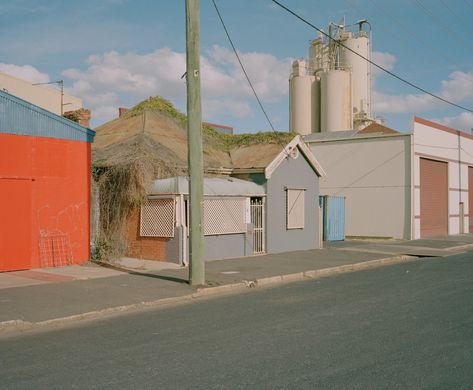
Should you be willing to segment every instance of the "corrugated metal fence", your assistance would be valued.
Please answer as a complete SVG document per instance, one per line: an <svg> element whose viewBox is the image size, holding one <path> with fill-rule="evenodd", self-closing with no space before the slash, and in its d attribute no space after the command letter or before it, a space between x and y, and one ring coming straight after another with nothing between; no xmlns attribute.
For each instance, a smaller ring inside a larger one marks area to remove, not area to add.
<svg viewBox="0 0 473 390"><path fill-rule="evenodd" d="M324 195L319 197L319 200L322 211L323 225L323 241L341 241L345 239L345 197Z"/></svg>

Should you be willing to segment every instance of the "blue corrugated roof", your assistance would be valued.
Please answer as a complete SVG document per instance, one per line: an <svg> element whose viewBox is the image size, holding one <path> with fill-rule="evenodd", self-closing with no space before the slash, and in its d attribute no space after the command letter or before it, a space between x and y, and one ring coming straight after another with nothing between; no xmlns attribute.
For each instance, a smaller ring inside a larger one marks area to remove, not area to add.
<svg viewBox="0 0 473 390"><path fill-rule="evenodd" d="M0 91L0 133L64 139L89 142L93 142L95 132L76 123L30 103L3 91Z"/></svg>

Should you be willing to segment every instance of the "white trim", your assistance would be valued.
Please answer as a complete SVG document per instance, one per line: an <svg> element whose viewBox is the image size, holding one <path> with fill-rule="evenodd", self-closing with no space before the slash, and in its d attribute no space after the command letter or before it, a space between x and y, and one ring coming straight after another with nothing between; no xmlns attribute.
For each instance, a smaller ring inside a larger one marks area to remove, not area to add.
<svg viewBox="0 0 473 390"><path fill-rule="evenodd" d="M407 132L406 133L390 134L392 133L385 134L387 133L366 133L362 135L357 134L356 136L350 136L337 138L321 139L304 139L304 142L309 143L307 144L318 143L334 142L343 141L352 141L370 139L392 138L399 137L409 136L414 133Z"/></svg>
<svg viewBox="0 0 473 390"><path fill-rule="evenodd" d="M325 177L326 173L325 172L311 151L307 145L303 142L301 137L298 135L293 138L265 169L265 178L269 179L277 168L291 152L294 148L298 147L299 149L308 161L312 168L316 173L320 177Z"/></svg>

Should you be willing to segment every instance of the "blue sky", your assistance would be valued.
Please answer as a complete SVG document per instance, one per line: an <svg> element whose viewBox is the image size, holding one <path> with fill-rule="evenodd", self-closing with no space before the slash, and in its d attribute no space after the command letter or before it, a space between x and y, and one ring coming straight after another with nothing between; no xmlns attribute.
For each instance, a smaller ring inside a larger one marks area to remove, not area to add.
<svg viewBox="0 0 473 390"><path fill-rule="evenodd" d="M116 117L118 106L130 107L148 96L160 95L172 101L181 111L185 112L185 85L181 77L185 70L185 17L184 0L88 0L77 2L53 0L17 0L0 4L0 70L36 82L64 79L67 92L82 98L85 106L92 109L94 126ZM289 7L314 24L325 29L330 21L339 21L344 15L348 24L366 17L372 25L374 59L395 73L428 90L465 107L473 108L473 0L281 0ZM281 130L288 129L288 78L292 59L307 57L309 41L317 36L316 32L267 0L216 0L223 18L259 95L275 127ZM239 68L210 0L201 0L201 37L203 112L203 120L234 126L237 132L252 132L270 129ZM473 114L440 103L386 75L377 72L374 80L373 103L375 114L385 119L388 126L403 131L410 130L412 117L416 115L468 131L473 127Z"/></svg>

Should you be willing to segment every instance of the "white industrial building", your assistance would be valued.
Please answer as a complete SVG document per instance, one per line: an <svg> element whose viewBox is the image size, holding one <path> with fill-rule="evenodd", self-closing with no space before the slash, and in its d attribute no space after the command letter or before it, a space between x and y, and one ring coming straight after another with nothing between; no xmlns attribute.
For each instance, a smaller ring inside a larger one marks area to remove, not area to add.
<svg viewBox="0 0 473 390"><path fill-rule="evenodd" d="M473 215L469 216L469 206L473 207L473 136L417 117L413 121L412 133L393 132L378 124L372 125L361 131L325 132L305 136L305 141L326 171L326 177L320 181L320 193L324 195L346 196L346 211L345 232L347 236L364 237L383 237L413 239L430 236L473 232Z"/></svg>
<svg viewBox="0 0 473 390"><path fill-rule="evenodd" d="M430 236L473 232L473 136L421 118L414 117L411 132L397 132L382 125L372 118L371 107L371 79L369 63L352 51L370 59L370 31L365 31L363 26L370 26L365 20L355 24L359 31L351 32L343 25L330 24L329 34L333 39L319 38L313 41L309 50L309 60L294 60L290 83L290 129L305 136L305 140L325 170L327 175L320 183L320 195L344 196L346 200L345 215L345 234L349 237L377 237L413 239ZM471 218L468 212L472 207Z"/></svg>
<svg viewBox="0 0 473 390"><path fill-rule="evenodd" d="M35 84L25 80L0 72L0 90L4 91L10 94L18 97L53 113L57 115L61 115L65 112L78 110L83 107L81 99L70 95L64 92L64 88L62 79L56 82ZM53 88L56 83L59 88Z"/></svg>

